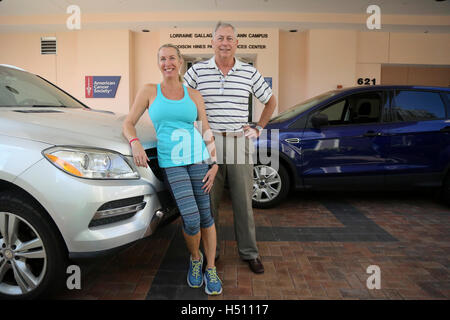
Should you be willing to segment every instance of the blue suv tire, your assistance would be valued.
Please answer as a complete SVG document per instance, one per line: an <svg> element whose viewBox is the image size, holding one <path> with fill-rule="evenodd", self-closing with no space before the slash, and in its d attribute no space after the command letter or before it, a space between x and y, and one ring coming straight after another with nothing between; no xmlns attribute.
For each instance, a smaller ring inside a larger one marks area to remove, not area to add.
<svg viewBox="0 0 450 320"><path fill-rule="evenodd" d="M284 166L280 164L278 171L271 167L266 165L261 165L259 164L254 166L254 179L252 199L252 204L254 208L270 208L275 206L285 199L289 192L291 183L289 175Z"/></svg>

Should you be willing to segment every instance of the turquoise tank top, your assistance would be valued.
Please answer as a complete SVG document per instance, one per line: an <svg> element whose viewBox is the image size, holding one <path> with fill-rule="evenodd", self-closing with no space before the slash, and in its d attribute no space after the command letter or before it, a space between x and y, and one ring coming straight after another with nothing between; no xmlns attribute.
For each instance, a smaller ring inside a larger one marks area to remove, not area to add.
<svg viewBox="0 0 450 320"><path fill-rule="evenodd" d="M149 115L155 128L157 137L157 153L159 166L162 168L187 165L201 162L210 158L208 151L201 135L193 125L197 118L197 108L195 104L189 96L187 88L183 85L184 91L184 97L180 100L171 100L164 97L159 84L157 86L157 96L149 108Z"/></svg>

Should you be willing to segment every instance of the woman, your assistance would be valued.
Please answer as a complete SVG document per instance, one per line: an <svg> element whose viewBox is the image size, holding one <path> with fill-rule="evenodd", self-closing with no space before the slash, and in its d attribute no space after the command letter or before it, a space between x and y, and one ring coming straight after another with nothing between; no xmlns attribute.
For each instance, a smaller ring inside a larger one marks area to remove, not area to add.
<svg viewBox="0 0 450 320"><path fill-rule="evenodd" d="M211 214L209 194L213 184L218 168L216 161L214 138L211 133L209 141L204 142L200 134L194 126L194 120L200 120L202 134L209 133L209 127L202 97L198 91L185 87L182 83L179 71L183 62L179 49L173 45L167 44L160 47L158 51L158 65L163 77L161 84L146 84L138 93L134 103L123 125L123 133L130 143L134 160L137 166L147 167L148 160L145 151L136 135L135 125L148 107L150 117L157 132L157 145L158 161L165 174L166 181L179 209L183 223L183 233L188 249L191 254L187 279L188 285L194 288L200 288L205 280L205 293L215 295L222 293L222 285L217 273L215 265L216 237L216 228ZM205 273L202 277L203 256L199 249L201 239L202 239L207 262ZM211 169L204 161L209 159L212 164Z"/></svg>

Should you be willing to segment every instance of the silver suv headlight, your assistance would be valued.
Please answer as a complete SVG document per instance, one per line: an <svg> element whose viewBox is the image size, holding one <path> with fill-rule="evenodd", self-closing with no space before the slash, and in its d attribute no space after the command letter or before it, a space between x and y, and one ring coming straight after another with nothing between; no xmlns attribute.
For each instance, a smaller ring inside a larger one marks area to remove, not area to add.
<svg viewBox="0 0 450 320"><path fill-rule="evenodd" d="M59 169L71 175L82 178L93 179L103 179L107 180L116 179L140 179L139 173L134 169L123 155L114 151L92 148L75 147L67 146L58 146L45 149L42 153L45 158Z"/></svg>

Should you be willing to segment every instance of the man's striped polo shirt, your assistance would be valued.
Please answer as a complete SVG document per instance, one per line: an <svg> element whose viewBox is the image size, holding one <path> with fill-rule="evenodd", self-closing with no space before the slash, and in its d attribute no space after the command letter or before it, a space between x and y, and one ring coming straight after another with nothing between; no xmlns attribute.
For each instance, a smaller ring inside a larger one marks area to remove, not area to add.
<svg viewBox="0 0 450 320"><path fill-rule="evenodd" d="M192 66L186 73L184 77L185 85L198 90L202 95L205 102L205 107L208 120L210 126L213 131L240 131L244 125L248 123L248 98L251 93L262 103L266 104L272 95L272 91L270 87L259 72L252 65L244 63L236 59L233 67L225 77L215 63L215 56L208 61L200 62Z"/></svg>

